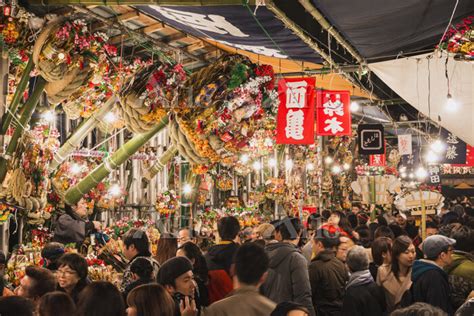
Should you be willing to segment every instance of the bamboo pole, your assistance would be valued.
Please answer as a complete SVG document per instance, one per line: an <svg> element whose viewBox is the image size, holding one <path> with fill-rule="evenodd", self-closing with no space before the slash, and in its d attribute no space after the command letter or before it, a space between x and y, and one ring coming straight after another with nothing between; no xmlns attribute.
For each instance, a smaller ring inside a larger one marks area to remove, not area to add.
<svg viewBox="0 0 474 316"><path fill-rule="evenodd" d="M7 171L8 161L14 153L17 147L19 139L23 132L25 125L29 122L36 107L46 84L46 80L41 77L37 77L33 93L28 99L23 108L23 112L19 120L19 123L14 132L5 153L4 157L0 157L0 184L4 181Z"/></svg>
<svg viewBox="0 0 474 316"><path fill-rule="evenodd" d="M5 134L13 118L14 113L16 112L21 99L29 81L30 77L30 73L34 66L33 60L30 56L19 83L16 89L11 103L7 110L3 115L2 119L2 123L0 132L3 136Z"/></svg>
<svg viewBox="0 0 474 316"><path fill-rule="evenodd" d="M288 28L296 35L305 43L322 57L329 65L331 67L341 72L341 73L349 82L363 90L373 96L373 94L369 91L361 84L357 83L355 79L345 72L341 70L340 66L333 60L331 56L324 51L311 37L306 34L304 30L300 27L293 21L280 9L276 6L273 0L266 0L266 8L275 14L275 16L281 20L284 25Z"/></svg>
<svg viewBox="0 0 474 316"><path fill-rule="evenodd" d="M70 205L74 205L80 200L83 195L87 193L98 184L114 170L123 163L131 156L137 152L139 148L147 142L157 133L165 127L166 127L169 121L169 117L165 115L155 127L148 132L136 135L113 154L105 159L103 163L97 167L87 176L83 179L75 186L69 189L66 193L65 198L65 202Z"/></svg>
<svg viewBox="0 0 474 316"><path fill-rule="evenodd" d="M365 60L356 50L350 43L348 43L323 15L313 4L310 0L299 0L299 2L305 9L321 26L325 30L332 36L336 39L336 41L356 59L359 64L365 64Z"/></svg>
<svg viewBox="0 0 474 316"><path fill-rule="evenodd" d="M112 108L117 100L117 97L114 95L107 100L107 101L99 110L94 113L76 129L76 130L66 141L59 149L54 155L53 160L50 164L49 168L49 172L53 171L72 153L74 149L81 145L81 143L86 136L95 128L100 121Z"/></svg>
<svg viewBox="0 0 474 316"><path fill-rule="evenodd" d="M144 176L148 181L151 181L166 165L176 154L178 150L176 146L175 145L171 145L160 157L153 165L149 168Z"/></svg>

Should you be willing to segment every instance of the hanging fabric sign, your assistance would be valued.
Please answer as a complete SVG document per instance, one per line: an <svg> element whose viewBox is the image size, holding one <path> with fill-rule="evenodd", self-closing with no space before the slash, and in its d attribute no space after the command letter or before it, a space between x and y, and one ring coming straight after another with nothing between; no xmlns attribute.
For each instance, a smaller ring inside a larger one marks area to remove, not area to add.
<svg viewBox="0 0 474 316"><path fill-rule="evenodd" d="M466 163L464 164L453 164L453 166L460 167L474 167L474 146L467 145L466 152Z"/></svg>
<svg viewBox="0 0 474 316"><path fill-rule="evenodd" d="M443 140L446 145L446 149L445 149L442 162L452 164L466 164L466 158L467 144L458 138L458 137L451 133L444 130L441 134Z"/></svg>
<svg viewBox="0 0 474 316"><path fill-rule="evenodd" d="M276 144L314 144L314 113L315 97L314 92L315 78L292 78L290 79L280 80L278 84L279 97L280 103L277 118L277 123Z"/></svg>
<svg viewBox="0 0 474 316"><path fill-rule="evenodd" d="M398 150L400 155L411 155L412 153L412 135L410 134L406 134L408 135L398 135Z"/></svg>
<svg viewBox="0 0 474 316"><path fill-rule="evenodd" d="M350 104L350 96L349 91L339 91L319 90L317 93L317 135L326 136L337 136L350 135L352 134L351 125L351 113L349 108Z"/></svg>
<svg viewBox="0 0 474 316"><path fill-rule="evenodd" d="M386 155L384 154L376 154L374 155L370 155L369 158L369 166L386 166Z"/></svg>
<svg viewBox="0 0 474 316"><path fill-rule="evenodd" d="M431 185L436 185L440 184L441 180L440 175L441 170L439 165L435 164L433 165L429 165L428 170L428 176L427 183Z"/></svg>
<svg viewBox="0 0 474 316"><path fill-rule="evenodd" d="M368 155L383 154L385 153L384 142L384 127L380 124L360 124L358 127L358 139L359 153L361 154Z"/></svg>

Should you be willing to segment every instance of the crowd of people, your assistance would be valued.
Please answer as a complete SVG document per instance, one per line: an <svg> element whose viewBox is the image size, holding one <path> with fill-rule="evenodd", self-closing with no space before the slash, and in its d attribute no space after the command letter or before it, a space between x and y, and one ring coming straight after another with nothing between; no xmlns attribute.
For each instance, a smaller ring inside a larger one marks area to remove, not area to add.
<svg viewBox="0 0 474 316"><path fill-rule="evenodd" d="M217 225L217 239L214 244L204 241L190 228L181 229L177 234L162 234L157 246L157 255L153 256L149 239L145 231L132 228L122 236L123 254L128 261L119 287L104 281L90 282L87 260L78 253L65 253L63 243L53 242L46 245L42 252L44 267L28 266L18 287L11 290L2 277L0 281L0 315L79 316L144 316L159 315L166 316L287 315L291 316L360 315L474 315L474 209L468 204L452 203L443 208L440 214L427 216L425 239L413 219L400 212L392 214L382 213L373 219L359 206L353 206L351 210L313 213L303 222L297 217L288 217L254 227L241 227L238 220L231 216L221 218ZM73 233L83 235L83 230L98 227L100 223L84 223ZM0 256L2 274L7 258Z"/></svg>

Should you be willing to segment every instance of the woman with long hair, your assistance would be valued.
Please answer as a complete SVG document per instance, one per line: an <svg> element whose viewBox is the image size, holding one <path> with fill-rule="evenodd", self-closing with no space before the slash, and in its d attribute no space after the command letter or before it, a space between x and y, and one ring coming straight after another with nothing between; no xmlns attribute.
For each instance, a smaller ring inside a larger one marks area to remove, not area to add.
<svg viewBox="0 0 474 316"><path fill-rule="evenodd" d="M377 277L377 284L383 287L384 289L387 302L387 310L390 312L394 310L400 302L404 293L409 289L412 283L411 278L412 265L416 257L416 250L412 241L408 236L402 235L395 239L392 246L391 259L391 265L383 265L379 267Z"/></svg>
<svg viewBox="0 0 474 316"><path fill-rule="evenodd" d="M130 292L127 298L127 316L174 316L175 305L174 300L164 287L159 284L145 284L147 285L142 285L135 288Z"/></svg>
<svg viewBox="0 0 474 316"><path fill-rule="evenodd" d="M157 245L157 252L155 257L154 258L160 265L160 266L169 259L170 259L176 256L176 252L178 247L177 244L178 244L177 237L169 233L165 233L161 235Z"/></svg>
<svg viewBox="0 0 474 316"><path fill-rule="evenodd" d="M70 316L74 315L75 311L75 305L73 301L70 296L63 292L55 291L46 294L42 296L39 302L38 309L38 316Z"/></svg>

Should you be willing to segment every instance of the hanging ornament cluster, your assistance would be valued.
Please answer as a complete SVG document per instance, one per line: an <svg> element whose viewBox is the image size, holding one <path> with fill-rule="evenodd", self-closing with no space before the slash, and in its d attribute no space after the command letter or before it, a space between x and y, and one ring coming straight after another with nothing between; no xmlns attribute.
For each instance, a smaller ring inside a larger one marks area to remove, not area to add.
<svg viewBox="0 0 474 316"><path fill-rule="evenodd" d="M453 54L455 59L459 60L474 61L474 16L468 16L459 23L454 26L451 26L443 38L439 48Z"/></svg>

